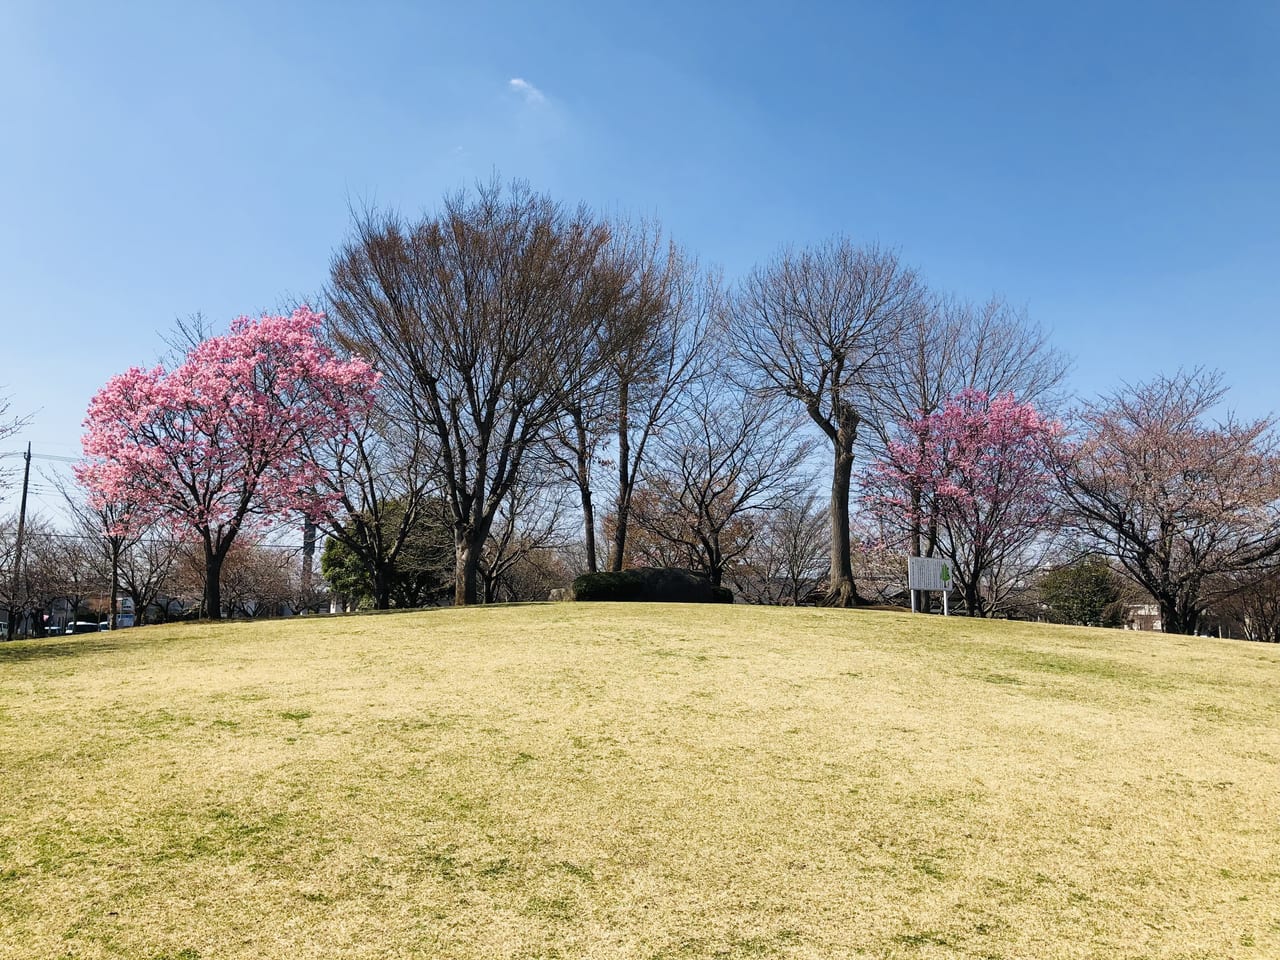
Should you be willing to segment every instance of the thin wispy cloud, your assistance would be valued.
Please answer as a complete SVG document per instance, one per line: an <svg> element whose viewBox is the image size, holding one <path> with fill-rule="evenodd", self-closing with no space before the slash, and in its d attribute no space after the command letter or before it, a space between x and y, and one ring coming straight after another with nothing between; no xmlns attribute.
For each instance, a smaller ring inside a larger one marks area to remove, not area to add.
<svg viewBox="0 0 1280 960"><path fill-rule="evenodd" d="M523 78L516 77L509 80L509 88L513 91L521 95L529 103L541 103L545 102L546 98L542 91L532 84Z"/></svg>

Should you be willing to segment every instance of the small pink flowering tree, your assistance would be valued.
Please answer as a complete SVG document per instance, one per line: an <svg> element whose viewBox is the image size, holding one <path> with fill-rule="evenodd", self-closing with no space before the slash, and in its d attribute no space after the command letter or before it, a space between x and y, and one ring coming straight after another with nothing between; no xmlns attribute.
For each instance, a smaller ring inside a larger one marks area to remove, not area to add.
<svg viewBox="0 0 1280 960"><path fill-rule="evenodd" d="M77 468L77 476L97 503L133 503L135 520L158 520L202 542L205 568L204 607L207 617L221 616L220 576L223 562L240 532L298 511L310 515L321 509L323 468L307 455L307 441L338 440L349 432L352 419L371 408L377 376L362 359L340 360L319 338L322 315L301 307L291 315L236 319L228 334L208 339L191 349L175 370L134 368L109 380L90 402L83 445L87 461Z"/></svg>
<svg viewBox="0 0 1280 960"><path fill-rule="evenodd" d="M945 403L939 412L900 424L900 439L891 442L864 479L864 501L887 529L923 530L925 555L941 554L949 560L969 616L989 615L1012 580L1012 572L1050 528L1054 518L1049 465L1050 441L1060 431L1057 424L1043 418L1031 404L1019 403L1011 393L993 397L969 388Z"/></svg>

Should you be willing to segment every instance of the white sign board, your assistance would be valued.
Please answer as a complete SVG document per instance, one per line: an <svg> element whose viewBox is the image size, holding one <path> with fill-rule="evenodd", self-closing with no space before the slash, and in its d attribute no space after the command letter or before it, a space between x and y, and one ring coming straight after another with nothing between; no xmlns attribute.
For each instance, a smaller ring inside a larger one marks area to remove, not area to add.
<svg viewBox="0 0 1280 960"><path fill-rule="evenodd" d="M948 561L938 558L908 557L908 585L910 590L916 590L946 592L952 588L952 573Z"/></svg>

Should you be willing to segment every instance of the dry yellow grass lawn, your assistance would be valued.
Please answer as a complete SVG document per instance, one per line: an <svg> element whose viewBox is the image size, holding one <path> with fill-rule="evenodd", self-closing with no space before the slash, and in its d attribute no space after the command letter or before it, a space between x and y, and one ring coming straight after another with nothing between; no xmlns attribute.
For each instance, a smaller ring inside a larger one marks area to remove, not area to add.
<svg viewBox="0 0 1280 960"><path fill-rule="evenodd" d="M1280 957L1280 650L1248 643L873 613L761 608L562 604L341 619L164 628L0 647L0 957L280 958L393 957L900 957L905 958Z"/></svg>

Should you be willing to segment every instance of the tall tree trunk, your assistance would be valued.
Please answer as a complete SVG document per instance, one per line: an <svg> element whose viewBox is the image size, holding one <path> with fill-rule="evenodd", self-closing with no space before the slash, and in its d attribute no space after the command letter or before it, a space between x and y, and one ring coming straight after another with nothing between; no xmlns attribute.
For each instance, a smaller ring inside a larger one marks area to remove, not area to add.
<svg viewBox="0 0 1280 960"><path fill-rule="evenodd" d="M598 572L598 561L595 528L594 508L590 480L590 463L588 430L581 410L575 409L569 412L574 426L576 443L575 452L577 461L576 468L576 480L580 495L583 515L587 572L593 574Z"/></svg>
<svg viewBox="0 0 1280 960"><path fill-rule="evenodd" d="M455 553L456 557L454 606L465 606L474 605L480 602L479 577L479 566L485 538L485 534L472 528L464 528L455 530Z"/></svg>
<svg viewBox="0 0 1280 960"><path fill-rule="evenodd" d="M624 501L620 497L619 508L615 516L614 534L611 546L608 566L610 572L619 572L623 569L628 525L628 501L624 507Z"/></svg>
<svg viewBox="0 0 1280 960"><path fill-rule="evenodd" d="M850 486L853 464L852 442L837 444L831 492L830 516L831 528L831 547L828 591L823 606L842 607L858 606L864 602L857 591L852 572L851 541L849 509Z"/></svg>
<svg viewBox="0 0 1280 960"><path fill-rule="evenodd" d="M714 587L718 587L722 586L724 562L718 553L713 553L708 566L708 573L710 582Z"/></svg>
<svg viewBox="0 0 1280 960"><path fill-rule="evenodd" d="M384 610L390 609L392 583L391 571L387 563L378 562L374 564L374 591L375 609Z"/></svg>
<svg viewBox="0 0 1280 960"><path fill-rule="evenodd" d="M301 597L304 608L309 610L312 606L313 598L314 560L317 536L317 528L315 522L309 517L304 517L302 548Z"/></svg>
<svg viewBox="0 0 1280 960"><path fill-rule="evenodd" d="M205 580L204 599L205 617L214 620L222 619L222 608L220 586L220 578L223 562L225 558L225 551L217 551L206 545L205 554Z"/></svg>
<svg viewBox="0 0 1280 960"><path fill-rule="evenodd" d="M598 565L595 529L594 508L591 491L588 484L582 483L580 487L581 500L584 520L585 550L586 552L587 572L593 574L598 572Z"/></svg>
<svg viewBox="0 0 1280 960"><path fill-rule="evenodd" d="M627 384L623 382L619 387L618 430L618 494L615 509L614 535L609 560L610 572L621 572L624 563L631 494L630 448L629 437L629 393Z"/></svg>

